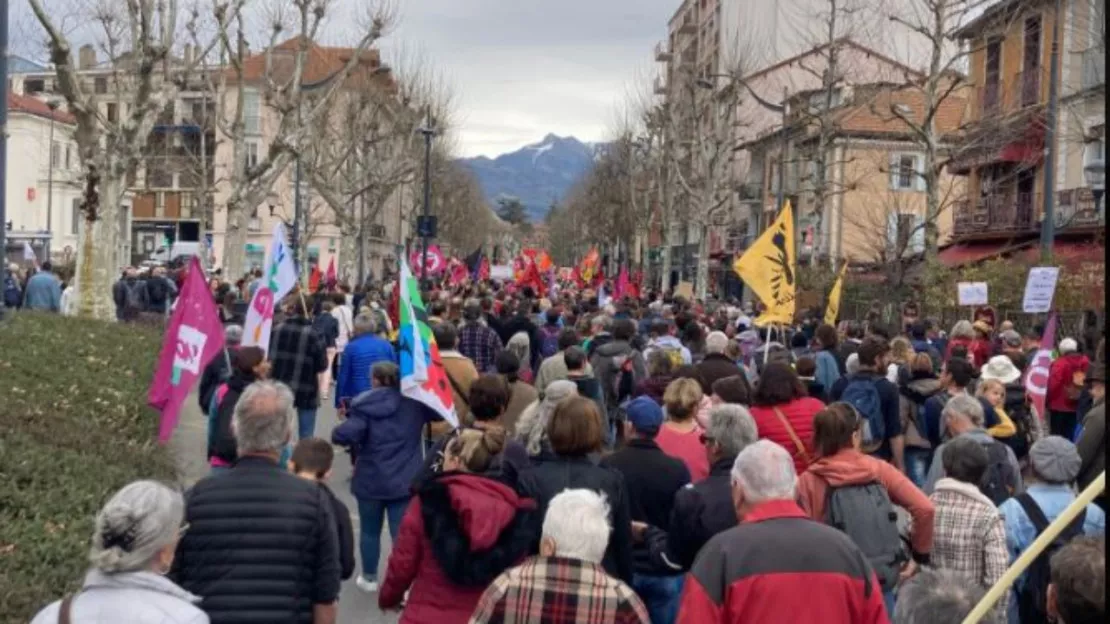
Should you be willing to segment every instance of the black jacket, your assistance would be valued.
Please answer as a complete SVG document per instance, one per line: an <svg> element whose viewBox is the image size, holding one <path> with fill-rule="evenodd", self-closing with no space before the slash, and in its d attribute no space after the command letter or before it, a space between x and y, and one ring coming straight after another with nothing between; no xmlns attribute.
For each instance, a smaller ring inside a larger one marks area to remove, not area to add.
<svg viewBox="0 0 1110 624"><path fill-rule="evenodd" d="M704 359L696 365L702 385L703 393L707 395L712 393L711 387L715 381L732 376L744 375L742 371L733 361L723 354L715 353L705 354Z"/></svg>
<svg viewBox="0 0 1110 624"><path fill-rule="evenodd" d="M241 394L249 385L258 379L253 375L245 375L237 370L227 382L227 390L217 406L216 420L212 438L208 450L208 457L217 457L229 463L235 462L237 458L237 447L236 440L231 430L231 424L234 410Z"/></svg>
<svg viewBox="0 0 1110 624"><path fill-rule="evenodd" d="M339 323L337 319L329 313L321 313L316 315L313 321L313 327L322 338L324 340L326 348L335 348L337 339L339 335Z"/></svg>
<svg viewBox="0 0 1110 624"><path fill-rule="evenodd" d="M275 327L272 334L269 355L272 366L271 377L288 385L294 394L296 409L317 409L319 404L319 381L318 374L327 369L326 347L322 338L312 327L309 321L302 317L291 317Z"/></svg>
<svg viewBox="0 0 1110 624"><path fill-rule="evenodd" d="M630 439L624 448L603 459L600 465L615 469L622 474L629 497L631 520L657 526L667 526L672 512L675 494L690 482L690 475L685 463L664 453L653 440ZM637 544L633 551L635 572L639 574L668 573L659 570L653 565L647 548Z"/></svg>
<svg viewBox="0 0 1110 624"><path fill-rule="evenodd" d="M611 468L595 465L586 457L568 457L543 454L537 458L535 465L522 473L519 478L518 492L537 501L541 518L546 514L547 506L553 497L564 489L575 488L592 489L605 495L611 510L611 529L610 538L602 563L607 573L629 583L633 578L630 502L623 478L619 472Z"/></svg>
<svg viewBox="0 0 1110 624"><path fill-rule="evenodd" d="M502 325L497 331L504 345L508 344L513 335L521 331L528 335L530 343L530 359L528 363L532 370L537 370L541 361L541 339L538 327L528 316L517 314Z"/></svg>
<svg viewBox="0 0 1110 624"><path fill-rule="evenodd" d="M711 467L709 476L703 480L680 490L676 493L667 536L667 551L673 561L684 569L691 567L698 552L712 537L738 524L731 488L731 471L735 457L717 460Z"/></svg>
<svg viewBox="0 0 1110 624"><path fill-rule="evenodd" d="M313 620L313 605L335 602L340 590L340 567L338 542L328 494L315 484L299 478L278 467L272 459L255 456L242 457L228 473L200 480L187 494L185 516L189 529L180 540L170 576L179 586L203 598L200 606L215 624L273 622L310 624Z"/></svg>
<svg viewBox="0 0 1110 624"><path fill-rule="evenodd" d="M201 378L198 385L198 403L203 414L208 414L212 398L219 385L229 379L231 374L230 362L233 355L233 348L224 347L209 363L202 372Z"/></svg>
<svg viewBox="0 0 1110 624"><path fill-rule="evenodd" d="M352 523L349 510L345 504L339 500L327 485L320 481L319 486L328 496L333 517L336 523L338 550L341 571L340 576L341 580L347 580L351 578L355 569L354 540Z"/></svg>

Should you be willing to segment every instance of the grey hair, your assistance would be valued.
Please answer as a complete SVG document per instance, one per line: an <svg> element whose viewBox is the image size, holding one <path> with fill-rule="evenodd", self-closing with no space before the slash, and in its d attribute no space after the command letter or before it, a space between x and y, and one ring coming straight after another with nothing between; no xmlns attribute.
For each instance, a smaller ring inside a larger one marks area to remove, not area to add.
<svg viewBox="0 0 1110 624"><path fill-rule="evenodd" d="M288 386L274 380L265 380L252 383L243 391L234 409L232 425L232 430L237 442L237 451L240 456L249 453L277 453L290 441L293 430L293 422L296 416L293 393Z"/></svg>
<svg viewBox="0 0 1110 624"><path fill-rule="evenodd" d="M517 422L514 436L526 447L527 454L534 457L540 453L545 442L547 425L556 406L564 399L578 395L576 383L566 380L556 380L547 385L543 392L543 399L535 401L525 408Z"/></svg>
<svg viewBox="0 0 1110 624"><path fill-rule="evenodd" d="M106 574L142 571L149 569L159 552L177 539L184 515L184 502L181 494L161 483L150 480L140 480L128 484L111 497L97 515L89 558L93 567Z"/></svg>
<svg viewBox="0 0 1110 624"><path fill-rule="evenodd" d="M394 362L386 360L382 360L374 363L371 367L371 380L377 379L382 387L400 388L400 369Z"/></svg>
<svg viewBox="0 0 1110 624"><path fill-rule="evenodd" d="M977 427L983 427L985 420L984 410L978 398L968 395L961 394L954 396L948 400L944 407L943 412L946 418L964 418L970 421Z"/></svg>
<svg viewBox="0 0 1110 624"><path fill-rule="evenodd" d="M722 404L711 409L709 415L709 425L706 432L707 437L711 438L719 446L724 457L736 457L742 450L756 441L758 437L757 425L746 407L736 404Z"/></svg>
<svg viewBox="0 0 1110 624"><path fill-rule="evenodd" d="M953 327L950 333L950 338L961 338L974 339L974 331L972 323L965 319L956 322Z"/></svg>
<svg viewBox="0 0 1110 624"><path fill-rule="evenodd" d="M705 343L705 352L711 354L723 354L728 346L729 340L725 333L718 331L713 331L706 336Z"/></svg>
<svg viewBox="0 0 1110 624"><path fill-rule="evenodd" d="M796 488L797 478L793 460L787 451L777 443L764 439L757 441L746 447L737 455L731 474L732 483L739 486L743 491L745 500L753 504L771 500L794 500L796 496Z"/></svg>
<svg viewBox="0 0 1110 624"><path fill-rule="evenodd" d="M512 335L506 346L506 350L514 354L523 365L530 361L530 339L526 332L521 331Z"/></svg>
<svg viewBox="0 0 1110 624"><path fill-rule="evenodd" d="M933 569L926 568L920 571L899 588L893 619L894 624L927 624L955 622L962 622L986 594L986 589L977 583L969 583L965 576L951 570Z"/></svg>
<svg viewBox="0 0 1110 624"><path fill-rule="evenodd" d="M611 527L609 519L610 508L603 495L588 489L564 489L550 500L542 526L542 536L554 540L557 556L583 560L597 564L601 562L608 544Z"/></svg>
<svg viewBox="0 0 1110 624"><path fill-rule="evenodd" d="M859 372L859 354L853 351L846 359L845 368L848 375L853 375Z"/></svg>
<svg viewBox="0 0 1110 624"><path fill-rule="evenodd" d="M590 326L593 327L608 331L612 325L612 319L609 315L601 314L592 318L590 322Z"/></svg>
<svg viewBox="0 0 1110 624"><path fill-rule="evenodd" d="M375 334L378 330L376 318L368 314L360 314L353 320L352 333L352 337L368 334Z"/></svg>

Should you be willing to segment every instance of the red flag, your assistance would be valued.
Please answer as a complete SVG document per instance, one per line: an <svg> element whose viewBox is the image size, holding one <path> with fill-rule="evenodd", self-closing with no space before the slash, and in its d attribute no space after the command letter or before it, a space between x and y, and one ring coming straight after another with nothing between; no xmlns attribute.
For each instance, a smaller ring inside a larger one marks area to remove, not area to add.
<svg viewBox="0 0 1110 624"><path fill-rule="evenodd" d="M449 268L448 272L449 278L449 284L452 286L462 283L470 274L469 270L465 263L453 258L449 263Z"/></svg>
<svg viewBox="0 0 1110 624"><path fill-rule="evenodd" d="M480 266L478 274L478 278L481 280L488 280L490 277L490 262L488 258L484 257L483 256Z"/></svg>
<svg viewBox="0 0 1110 624"><path fill-rule="evenodd" d="M400 278L398 277L394 284L394 285L388 304L388 315L394 328L400 328Z"/></svg>
<svg viewBox="0 0 1110 624"><path fill-rule="evenodd" d="M545 251L541 251L534 259L537 264L540 271L542 272L546 272L553 268L553 262L549 254Z"/></svg>
<svg viewBox="0 0 1110 624"><path fill-rule="evenodd" d="M321 274L319 270L318 266L313 266L309 276L309 288L310 292L315 292L319 289L319 285L321 280Z"/></svg>
<svg viewBox="0 0 1110 624"><path fill-rule="evenodd" d="M628 271L626 267L622 264L614 288L614 296L619 300L625 296L629 295L629 287L630 283Z"/></svg>
<svg viewBox="0 0 1110 624"><path fill-rule="evenodd" d="M1050 368L1052 361L1052 353L1055 346L1055 337L1057 322L1056 312L1052 312L1047 320L1039 349L1033 357L1027 370L1024 380L1025 389L1039 416L1043 421L1047 421L1045 407L1048 381Z"/></svg>
<svg viewBox="0 0 1110 624"><path fill-rule="evenodd" d="M326 274L325 283L328 288L331 288L335 286L337 282L337 276L335 262L335 258L334 256L330 259Z"/></svg>
<svg viewBox="0 0 1110 624"><path fill-rule="evenodd" d="M578 265L574 265L571 275L571 279L575 282L576 286L580 289L584 287L585 283L582 277L581 272Z"/></svg>
<svg viewBox="0 0 1110 624"><path fill-rule="evenodd" d="M148 393L148 404L161 412L158 441L163 444L169 441L178 421L181 407L206 366L225 344L223 327L197 258L192 257L183 287L168 324L154 377Z"/></svg>
<svg viewBox="0 0 1110 624"><path fill-rule="evenodd" d="M518 283L521 287L526 286L531 286L536 293L538 297L543 297L544 293L544 283L535 262L529 262L527 267Z"/></svg>

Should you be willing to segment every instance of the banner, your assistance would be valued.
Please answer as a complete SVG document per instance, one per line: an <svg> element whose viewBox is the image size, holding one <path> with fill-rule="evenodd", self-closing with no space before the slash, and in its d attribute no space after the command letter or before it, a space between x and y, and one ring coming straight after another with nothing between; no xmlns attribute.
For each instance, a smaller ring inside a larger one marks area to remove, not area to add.
<svg viewBox="0 0 1110 624"><path fill-rule="evenodd" d="M619 300L623 299L623 297L630 295L630 281L628 271L626 266L622 265L618 274L616 282L614 285L614 296Z"/></svg>
<svg viewBox="0 0 1110 624"><path fill-rule="evenodd" d="M337 274L335 261L335 257L333 255L326 270L325 279L325 284L327 288L334 288L337 283Z"/></svg>
<svg viewBox="0 0 1110 624"><path fill-rule="evenodd" d="M1048 422L1045 408L1048 382L1053 350L1055 346L1055 336L1057 324L1057 315L1051 312L1046 323L1040 346L1030 362L1024 380L1024 387L1042 422Z"/></svg>
<svg viewBox="0 0 1110 624"><path fill-rule="evenodd" d="M588 283L592 281L594 277L600 257L598 250L594 246L586 255L578 266L579 274L581 280Z"/></svg>
<svg viewBox="0 0 1110 624"><path fill-rule="evenodd" d="M179 419L180 409L206 366L224 346L224 333L217 309L210 292L198 258L194 256L190 260L181 293L168 323L157 367L148 395L148 405L161 412L157 442L164 444L169 441Z"/></svg>
<svg viewBox="0 0 1110 624"><path fill-rule="evenodd" d="M472 280L482 279L480 277L481 269L484 257L481 245L478 248L464 259L464 262L468 272Z"/></svg>
<svg viewBox="0 0 1110 624"><path fill-rule="evenodd" d="M459 425L453 402L452 391L432 331L427 322L427 313L421 298L418 282L413 276L407 262L402 261L399 288L399 311L400 321L398 337L402 394L426 405L455 427Z"/></svg>
<svg viewBox="0 0 1110 624"><path fill-rule="evenodd" d="M297 274L292 258L291 249L286 245L284 227L281 223L277 223L274 228L270 245L265 262L266 270L264 281L255 292L247 311L242 342L242 346L258 346L268 353L275 304L287 295L297 283Z"/></svg>
<svg viewBox="0 0 1110 624"><path fill-rule="evenodd" d="M791 206L788 200L777 218L765 232L734 262L733 269L764 304L768 310L759 318L768 323L789 324L793 322L795 307L795 288L796 284L795 269L795 233Z"/></svg>
<svg viewBox="0 0 1110 624"><path fill-rule="evenodd" d="M438 246L434 245L428 245L425 261L427 264L427 274L433 275L443 271L446 267L446 260ZM422 263L420 262L421 250L418 245L410 254L409 258L409 262L417 273L421 272L422 268Z"/></svg>
<svg viewBox="0 0 1110 624"><path fill-rule="evenodd" d="M847 262L845 262L838 274L830 292L826 308L824 319L824 323L835 327L835 325L839 312L839 307L841 302L843 281L847 268Z"/></svg>

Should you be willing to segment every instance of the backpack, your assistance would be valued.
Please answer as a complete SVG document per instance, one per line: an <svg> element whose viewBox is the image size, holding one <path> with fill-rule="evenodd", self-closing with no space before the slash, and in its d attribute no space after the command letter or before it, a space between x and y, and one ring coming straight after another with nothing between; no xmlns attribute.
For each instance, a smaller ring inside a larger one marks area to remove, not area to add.
<svg viewBox="0 0 1110 624"><path fill-rule="evenodd" d="M1020 460L1026 457L1034 440L1034 424L1032 420L1033 416L1028 398L1025 398L1020 405L1006 406L1009 410L1009 415L1016 428L1016 434L1007 438L1002 441L1013 450L1016 457Z"/></svg>
<svg viewBox="0 0 1110 624"><path fill-rule="evenodd" d="M885 488L878 482L835 487L829 486L826 498L825 523L848 535L868 559L883 589L889 590L895 587L902 564L908 560L898 528L898 516Z"/></svg>
<svg viewBox="0 0 1110 624"><path fill-rule="evenodd" d="M545 324L540 329L540 355L545 359L554 355L559 351L558 341L560 330L557 326L553 326Z"/></svg>
<svg viewBox="0 0 1110 624"><path fill-rule="evenodd" d="M657 348L666 355L670 361L672 366L672 370L676 370L685 365L681 349L673 346L663 346Z"/></svg>
<svg viewBox="0 0 1110 624"><path fill-rule="evenodd" d="M10 308L18 308L22 301L22 292L16 279L10 274L6 274L4 279L3 290L4 306Z"/></svg>
<svg viewBox="0 0 1110 624"><path fill-rule="evenodd" d="M616 400L612 402L614 407L619 406L624 400L632 395L634 388L634 375L633 360L632 353L628 355L618 355L612 357L613 377L611 381L612 386L610 390L612 397Z"/></svg>
<svg viewBox="0 0 1110 624"><path fill-rule="evenodd" d="M132 284L128 284L124 283L125 293L124 291L125 310L136 313L142 311L143 307L143 303L142 290L144 286L143 282L136 281Z"/></svg>
<svg viewBox="0 0 1110 624"><path fill-rule="evenodd" d="M1052 555L1074 538L1082 534L1087 509L1083 509L1063 531L1043 550L1026 570L1024 582L1017 590L1019 618L1021 622L1047 622L1047 590L1050 580L1050 562ZM1050 523L1041 509L1027 492L1015 497L1033 525L1038 536L1042 534Z"/></svg>
<svg viewBox="0 0 1110 624"><path fill-rule="evenodd" d="M841 401L851 404L859 413L863 419L862 436L861 444L863 452L870 453L878 449L885 438L885 423L882 410L881 400L874 380L867 377L856 376L849 380L841 396Z"/></svg>
<svg viewBox="0 0 1110 624"><path fill-rule="evenodd" d="M997 506L1011 497L1016 488L1012 472L1010 470L1008 446L998 441L992 440L988 443L983 443L988 453L988 466L979 484L980 492L986 496Z"/></svg>

